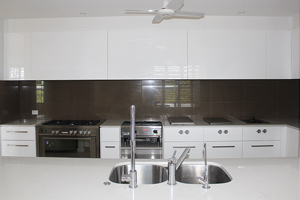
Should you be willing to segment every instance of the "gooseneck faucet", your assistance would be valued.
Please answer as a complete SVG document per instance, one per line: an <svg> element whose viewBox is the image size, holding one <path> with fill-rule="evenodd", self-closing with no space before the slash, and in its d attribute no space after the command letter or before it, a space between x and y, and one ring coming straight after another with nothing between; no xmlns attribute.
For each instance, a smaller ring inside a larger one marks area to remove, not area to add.
<svg viewBox="0 0 300 200"><path fill-rule="evenodd" d="M204 143L203 155L205 168L204 177L199 177L199 182L204 185L202 186L204 189L208 189L211 187L208 184L208 169L207 158L207 154L206 143Z"/></svg>
<svg viewBox="0 0 300 200"><path fill-rule="evenodd" d="M130 110L131 122L131 126L130 130L131 138L130 142L131 150L131 163L130 178L129 187L132 188L136 188L137 186L137 172L135 168L135 158L136 148L135 131L135 107L136 106L132 105Z"/></svg>
<svg viewBox="0 0 300 200"><path fill-rule="evenodd" d="M175 156L177 151L175 150L172 156L168 161L168 180L167 184L172 185L177 185L175 175L177 170L181 165L187 156L190 151L190 149L188 148L186 148L181 155L178 160L177 160Z"/></svg>
<svg viewBox="0 0 300 200"><path fill-rule="evenodd" d="M135 107L136 106L132 105L130 111L131 123L130 134L131 138L130 142L131 152L131 168L129 172L129 174L123 174L121 177L121 181L124 182L129 182L129 187L132 188L136 188L137 186L137 172L135 168L135 157L136 149L135 130Z"/></svg>

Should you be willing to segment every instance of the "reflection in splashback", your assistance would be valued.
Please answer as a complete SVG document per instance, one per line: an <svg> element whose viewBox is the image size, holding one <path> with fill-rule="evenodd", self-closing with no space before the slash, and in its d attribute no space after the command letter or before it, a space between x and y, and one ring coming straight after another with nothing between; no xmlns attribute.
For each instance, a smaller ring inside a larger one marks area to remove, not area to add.
<svg viewBox="0 0 300 200"><path fill-rule="evenodd" d="M31 110L37 109L41 115L46 118L65 119L94 119L98 118L115 119L120 119L129 118L129 106L135 103L137 112L137 118L180 116L188 115L196 118L209 117L223 117L230 116L238 118L249 118L254 116L261 118L298 118L299 80L137 80L135 81L24 81L20 82L21 91L20 96L20 118L35 118L31 114Z"/></svg>

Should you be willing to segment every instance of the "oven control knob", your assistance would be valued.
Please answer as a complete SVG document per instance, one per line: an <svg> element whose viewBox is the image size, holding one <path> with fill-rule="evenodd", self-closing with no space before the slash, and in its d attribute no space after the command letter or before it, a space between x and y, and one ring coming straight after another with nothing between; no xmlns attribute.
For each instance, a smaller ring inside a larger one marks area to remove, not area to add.
<svg viewBox="0 0 300 200"><path fill-rule="evenodd" d="M87 133L89 136L91 134L91 130L88 130Z"/></svg>
<svg viewBox="0 0 300 200"><path fill-rule="evenodd" d="M71 136L73 134L73 130L71 130L69 132Z"/></svg>
<svg viewBox="0 0 300 200"><path fill-rule="evenodd" d="M83 133L85 136L87 134L87 130L84 130Z"/></svg>
<svg viewBox="0 0 300 200"><path fill-rule="evenodd" d="M83 134L83 130L80 130L79 133L81 136Z"/></svg>
<svg viewBox="0 0 300 200"><path fill-rule="evenodd" d="M77 134L77 130L74 130L73 133L75 136Z"/></svg>
<svg viewBox="0 0 300 200"><path fill-rule="evenodd" d="M56 130L55 133L57 136L59 134L59 130Z"/></svg>
<svg viewBox="0 0 300 200"><path fill-rule="evenodd" d="M153 132L156 136L158 133L158 131L157 130L153 130Z"/></svg>
<svg viewBox="0 0 300 200"><path fill-rule="evenodd" d="M55 134L55 130L51 130L51 134L54 135Z"/></svg>

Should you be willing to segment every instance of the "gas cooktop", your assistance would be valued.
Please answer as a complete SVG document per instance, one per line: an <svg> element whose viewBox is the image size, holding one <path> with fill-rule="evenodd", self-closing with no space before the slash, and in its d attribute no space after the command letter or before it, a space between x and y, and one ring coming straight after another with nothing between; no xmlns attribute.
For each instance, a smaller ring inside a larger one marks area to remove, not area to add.
<svg viewBox="0 0 300 200"><path fill-rule="evenodd" d="M101 121L99 120L53 120L46 122L41 125L55 125L53 126L57 125L64 126L64 125L69 126L92 126L96 125Z"/></svg>

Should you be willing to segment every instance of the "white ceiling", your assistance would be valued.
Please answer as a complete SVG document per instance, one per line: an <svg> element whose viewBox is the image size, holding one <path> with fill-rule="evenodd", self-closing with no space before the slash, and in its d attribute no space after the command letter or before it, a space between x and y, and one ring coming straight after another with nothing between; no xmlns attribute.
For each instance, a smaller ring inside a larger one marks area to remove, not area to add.
<svg viewBox="0 0 300 200"><path fill-rule="evenodd" d="M0 17L8 19L11 18L42 18L65 17L87 17L110 16L121 16L128 15L124 13L124 9L156 9L160 8L162 4L162 0L0 0ZM203 12L208 16L234 16L238 15L251 16L292 16L299 13L300 8L299 5L300 0L185 0L185 4L181 10L184 11ZM246 12L241 14L238 12Z"/></svg>

